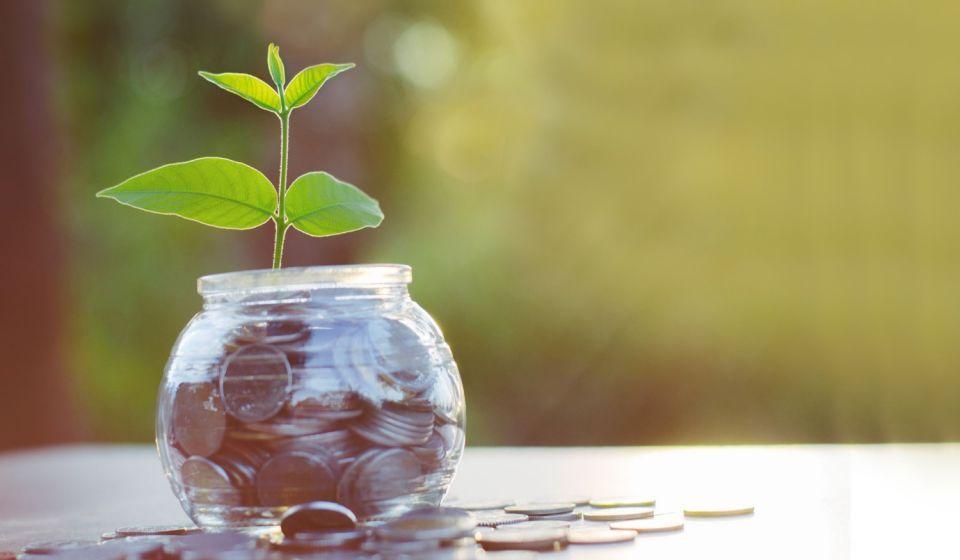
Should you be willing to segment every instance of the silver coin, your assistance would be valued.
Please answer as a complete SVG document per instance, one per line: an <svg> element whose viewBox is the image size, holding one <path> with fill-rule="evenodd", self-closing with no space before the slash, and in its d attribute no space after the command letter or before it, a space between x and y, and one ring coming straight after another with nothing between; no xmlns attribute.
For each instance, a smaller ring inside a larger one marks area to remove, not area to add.
<svg viewBox="0 0 960 560"><path fill-rule="evenodd" d="M652 497L646 496L630 496L627 497L594 498L589 501L589 505L594 508L634 507L652 507L656 504L656 500Z"/></svg>
<svg viewBox="0 0 960 560"><path fill-rule="evenodd" d="M167 535L183 535L197 532L201 530L197 527L193 527L174 525L169 526L139 526L119 528L114 532L121 537L140 536Z"/></svg>
<svg viewBox="0 0 960 560"><path fill-rule="evenodd" d="M411 448L411 449L423 465L430 467L438 465L442 462L447 453L445 444L440 434L434 431L425 444Z"/></svg>
<svg viewBox="0 0 960 560"><path fill-rule="evenodd" d="M382 382L398 389L409 395L419 394L432 385L434 379L432 358L428 349L432 344L424 344L417 332L411 327L400 321L385 319L368 322L366 334L374 351L377 364L381 372L379 377Z"/></svg>
<svg viewBox="0 0 960 560"><path fill-rule="evenodd" d="M484 527L498 527L502 525L507 525L527 521L529 517L523 514L505 513L501 511L474 511L473 513L477 520L478 525Z"/></svg>
<svg viewBox="0 0 960 560"><path fill-rule="evenodd" d="M546 521L552 520L565 521L578 521L582 519L582 514L578 511L572 511L574 512L556 514L542 515L529 515L531 521L535 520Z"/></svg>
<svg viewBox="0 0 960 560"><path fill-rule="evenodd" d="M413 492L420 483L421 467L414 454L406 449L393 448L391 449L372 449L359 456L343 473L338 486L337 501L344 504L365 517L376 514L377 507L375 502L393 499Z"/></svg>
<svg viewBox="0 0 960 560"><path fill-rule="evenodd" d="M503 531L499 530L481 533L478 541L485 550L529 550L546 551L559 550L567 546L567 531L562 529L555 529Z"/></svg>
<svg viewBox="0 0 960 560"><path fill-rule="evenodd" d="M374 533L380 540L400 541L423 540L439 540L448 541L469 536L477 526L477 520L466 511L449 508L425 508L409 512L394 520L374 528Z"/></svg>
<svg viewBox="0 0 960 560"><path fill-rule="evenodd" d="M588 511L583 512L583 519L590 521L615 521L646 518L653 517L655 511L651 508L641 507L626 507L622 508L607 508Z"/></svg>
<svg viewBox="0 0 960 560"><path fill-rule="evenodd" d="M283 408L291 382L290 366L286 357L281 351L272 346L258 344L241 348L228 356L222 367L220 379L220 388L226 410L234 417L242 422L258 422L271 418Z"/></svg>
<svg viewBox="0 0 960 560"><path fill-rule="evenodd" d="M351 548L359 546L367 537L366 531L359 529L339 529L333 530L300 532L294 538L285 538L273 546L285 552L301 551L305 552L314 551L318 552L333 549Z"/></svg>
<svg viewBox="0 0 960 560"><path fill-rule="evenodd" d="M557 520L537 520L532 518L528 520L511 524L507 524L499 528L503 530L516 530L539 529L562 529L569 528L571 524L571 521Z"/></svg>
<svg viewBox="0 0 960 560"><path fill-rule="evenodd" d="M615 522L610 524L611 529L622 530L630 530L639 533L678 531L684 529L684 516L681 514L663 514L648 518Z"/></svg>
<svg viewBox="0 0 960 560"><path fill-rule="evenodd" d="M342 530L355 529L357 522L357 518L351 510L337 503L331 502L311 502L292 507L285 512L280 525L283 534L289 537L295 537L300 533L336 530Z"/></svg>
<svg viewBox="0 0 960 560"><path fill-rule="evenodd" d="M266 462L257 474L257 493L261 505L268 506L294 505L317 501L333 501L336 495L337 479L337 468L335 459L321 454L297 452L290 452L276 455Z"/></svg>
<svg viewBox="0 0 960 560"><path fill-rule="evenodd" d="M188 455L206 457L215 453L219 448L223 440L226 428L226 415L220 394L215 384L206 382L196 383L182 383L177 387L173 402L171 422L174 442Z"/></svg>
<svg viewBox="0 0 960 560"><path fill-rule="evenodd" d="M567 539L570 544L608 544L628 542L635 540L636 536L636 532L632 531L625 531L602 528L576 528L568 531Z"/></svg>
<svg viewBox="0 0 960 560"><path fill-rule="evenodd" d="M538 504L519 504L503 508L508 513L519 513L529 515L552 515L572 513L576 506L572 503L542 503Z"/></svg>
<svg viewBox="0 0 960 560"><path fill-rule="evenodd" d="M241 494L234 487L230 475L218 464L204 457L194 456L186 459L180 469L181 479L185 491L190 500L197 503L224 505L241 505L243 501Z"/></svg>
<svg viewBox="0 0 960 560"><path fill-rule="evenodd" d="M503 500L489 499L487 500L465 501L457 500L443 504L449 507L453 507L469 511L499 510L516 504L515 500Z"/></svg>

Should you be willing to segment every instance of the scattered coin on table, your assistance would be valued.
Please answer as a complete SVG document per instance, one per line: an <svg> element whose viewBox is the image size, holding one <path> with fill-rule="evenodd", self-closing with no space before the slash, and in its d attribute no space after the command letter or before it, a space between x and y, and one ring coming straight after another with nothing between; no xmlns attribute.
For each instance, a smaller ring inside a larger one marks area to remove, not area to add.
<svg viewBox="0 0 960 560"><path fill-rule="evenodd" d="M195 533L200 531L198 527L175 526L144 526L126 527L118 529L114 532L121 537L141 536L164 535L184 535L190 533Z"/></svg>
<svg viewBox="0 0 960 560"><path fill-rule="evenodd" d="M513 500L489 500L467 501L461 501L452 501L444 504L445 506L458 508L469 511L498 510L514 505L517 503Z"/></svg>
<svg viewBox="0 0 960 560"><path fill-rule="evenodd" d="M357 522L356 516L351 510L337 503L321 501L317 501L294 506L286 511L281 521L281 529L284 535L293 537L302 532L312 532L332 530L344 530L356 528Z"/></svg>
<svg viewBox="0 0 960 560"><path fill-rule="evenodd" d="M399 518L374 528L374 534L378 539L393 541L432 540L441 541L451 541L471 535L477 525L476 519L466 511L449 508L425 508L406 513Z"/></svg>
<svg viewBox="0 0 960 560"><path fill-rule="evenodd" d="M571 523L570 521L555 520L530 520L528 521L523 521L511 524L507 524L498 528L502 530L510 530L543 529L564 529L570 527Z"/></svg>
<svg viewBox="0 0 960 560"><path fill-rule="evenodd" d="M594 508L636 507L653 507L656 502L655 498L643 496L639 497L633 496L631 497L614 497L593 499L589 500L589 505Z"/></svg>
<svg viewBox="0 0 960 560"><path fill-rule="evenodd" d="M60 541L47 541L32 543L21 548L21 554L50 555L71 550L77 550L91 547L98 544L94 541L80 540L64 540Z"/></svg>
<svg viewBox="0 0 960 560"><path fill-rule="evenodd" d="M590 521L614 521L636 519L653 517L655 509L643 507L624 507L622 508L608 508L586 511L582 514L584 519Z"/></svg>
<svg viewBox="0 0 960 560"><path fill-rule="evenodd" d="M576 528L568 531L567 539L570 544L609 544L627 542L635 540L637 533L632 531L626 531L602 528Z"/></svg>
<svg viewBox="0 0 960 560"><path fill-rule="evenodd" d="M572 503L541 503L537 504L520 504L507 507L503 509L508 513L517 513L529 515L552 515L570 513L575 509L576 505Z"/></svg>
<svg viewBox="0 0 960 560"><path fill-rule="evenodd" d="M684 517L680 514L660 514L653 517L615 522L610 524L611 529L622 530L630 530L640 533L646 533L676 531L684 529Z"/></svg>
<svg viewBox="0 0 960 560"><path fill-rule="evenodd" d="M532 514L528 515L530 520L549 521L549 520L570 521L578 521L582 519L582 514L578 511L574 511L572 512L555 514L541 515L534 515Z"/></svg>
<svg viewBox="0 0 960 560"><path fill-rule="evenodd" d="M544 551L559 550L567 546L567 531L562 529L529 529L511 531L497 530L480 533L479 543L485 550L531 550Z"/></svg>
<svg viewBox="0 0 960 560"><path fill-rule="evenodd" d="M688 517L718 517L748 515L754 513L754 506L749 504L729 503L705 503L707 504L688 505L683 508L684 515Z"/></svg>
<svg viewBox="0 0 960 560"><path fill-rule="evenodd" d="M503 525L507 525L526 521L530 518L525 514L505 513L501 511L474 511L473 514L476 519L479 526L486 527L497 527Z"/></svg>

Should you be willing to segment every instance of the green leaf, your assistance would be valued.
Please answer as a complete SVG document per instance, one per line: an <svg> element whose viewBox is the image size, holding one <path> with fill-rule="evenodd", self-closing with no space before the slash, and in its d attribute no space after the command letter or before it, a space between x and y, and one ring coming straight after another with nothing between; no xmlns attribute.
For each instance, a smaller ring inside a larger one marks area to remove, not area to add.
<svg viewBox="0 0 960 560"><path fill-rule="evenodd" d="M319 237L340 234L368 227L377 227L382 221L384 217L377 202L353 185L340 181L328 173L322 172L310 172L297 178L286 193L285 201L287 220L297 229L309 235Z"/></svg>
<svg viewBox="0 0 960 560"><path fill-rule="evenodd" d="M214 74L200 70L199 75L212 83L253 103L262 109L277 113L281 110L279 94L264 81L254 76L243 73L228 73Z"/></svg>
<svg viewBox="0 0 960 560"><path fill-rule="evenodd" d="M271 218L277 203L277 195L272 183L259 171L245 164L220 157L206 157L184 162L165 165L135 176L117 185L98 192L97 197L111 198L123 204L154 213L178 216L212 226L230 229L249 229L259 226Z"/></svg>
<svg viewBox="0 0 960 560"><path fill-rule="evenodd" d="M268 53L267 60L269 72L274 82L277 86L278 90L282 90L285 83L285 72L284 65L279 54L279 47L271 42L268 48Z"/></svg>
<svg viewBox="0 0 960 560"><path fill-rule="evenodd" d="M326 63L305 68L296 75L287 86L284 92L285 101L289 109L293 109L304 105L310 101L327 80L356 66L352 63L342 64L334 64Z"/></svg>

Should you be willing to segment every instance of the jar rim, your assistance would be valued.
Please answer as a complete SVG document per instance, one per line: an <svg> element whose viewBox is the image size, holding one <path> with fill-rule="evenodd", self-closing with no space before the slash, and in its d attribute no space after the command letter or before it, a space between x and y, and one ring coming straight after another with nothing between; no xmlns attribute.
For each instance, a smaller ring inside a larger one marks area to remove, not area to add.
<svg viewBox="0 0 960 560"><path fill-rule="evenodd" d="M409 284L412 280L411 266L399 264L354 264L342 265L295 267L275 269L258 269L206 275L199 278L197 282L198 293L203 296L250 291L264 291L350 287L370 287Z"/></svg>

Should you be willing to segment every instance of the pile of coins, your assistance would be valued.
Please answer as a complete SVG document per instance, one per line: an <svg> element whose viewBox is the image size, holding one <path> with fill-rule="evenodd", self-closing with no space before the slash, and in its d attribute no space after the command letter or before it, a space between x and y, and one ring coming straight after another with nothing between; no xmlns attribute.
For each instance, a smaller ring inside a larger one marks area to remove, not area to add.
<svg viewBox="0 0 960 560"><path fill-rule="evenodd" d="M684 517L742 516L754 513L750 504L702 505L685 507L683 512L656 512L654 500L631 498L612 498L600 500L582 500L544 504L516 504L509 502L460 503L460 507L429 507L413 509L388 522L362 524L351 510L339 504L330 502L312 502L287 509L278 531L255 537L240 533L203 533L194 528L172 527L123 528L103 535L100 543L77 541L33 544L23 548L19 558L30 560L121 560L291 560L313 556L326 559L378 558L384 560L418 559L425 560L467 560L484 558L484 551L522 551L530 555L584 545L614 545L633 542L639 534L678 531L684 528Z"/></svg>
<svg viewBox="0 0 960 560"><path fill-rule="evenodd" d="M269 522L289 507L315 501L337 502L351 508L361 520L391 517L414 507L439 503L464 447L463 399L456 368L445 345L425 343L422 334L403 321L379 316L363 320L314 322L289 318L245 323L231 330L218 357L205 365L189 356L173 356L161 398L161 455L173 485L192 518L206 525L240 526ZM250 513L253 508L274 508L270 513ZM231 518L230 510L242 512Z"/></svg>

